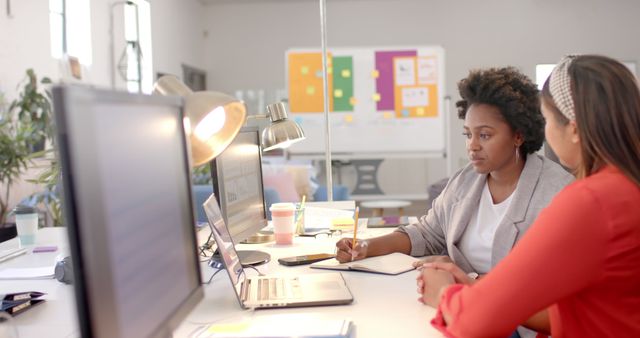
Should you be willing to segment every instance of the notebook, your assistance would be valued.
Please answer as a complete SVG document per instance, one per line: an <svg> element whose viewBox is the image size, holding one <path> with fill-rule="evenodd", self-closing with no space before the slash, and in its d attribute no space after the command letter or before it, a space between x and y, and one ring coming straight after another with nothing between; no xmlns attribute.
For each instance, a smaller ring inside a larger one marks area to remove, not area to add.
<svg viewBox="0 0 640 338"><path fill-rule="evenodd" d="M334 259L322 261L311 264L311 268L338 270L350 270L367 272L393 275L397 275L415 269L412 264L420 259L400 253L391 253L391 254L380 256L367 258L353 262L341 263Z"/></svg>
<svg viewBox="0 0 640 338"><path fill-rule="evenodd" d="M230 234L222 216L216 200L213 193L203 205L206 214L224 266L227 271L241 307L246 308L275 308L309 306L349 304L353 301L353 297L343 278L340 273L329 273L274 276L269 275L263 276L248 277L244 272Z"/></svg>

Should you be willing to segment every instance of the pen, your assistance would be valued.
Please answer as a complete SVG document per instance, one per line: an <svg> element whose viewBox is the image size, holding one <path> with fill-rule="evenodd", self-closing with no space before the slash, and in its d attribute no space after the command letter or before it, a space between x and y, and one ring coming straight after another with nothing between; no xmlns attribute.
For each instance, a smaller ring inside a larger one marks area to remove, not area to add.
<svg viewBox="0 0 640 338"><path fill-rule="evenodd" d="M352 249L354 249L356 244L356 239L358 223L359 211L359 207L356 207L355 211L354 220L354 230L352 244Z"/></svg>
<svg viewBox="0 0 640 338"><path fill-rule="evenodd" d="M296 225L296 233L299 234L303 234L304 232L304 228L301 222L303 218L302 217L302 213L304 212L304 208L306 197L306 195L303 195L298 212L295 223Z"/></svg>

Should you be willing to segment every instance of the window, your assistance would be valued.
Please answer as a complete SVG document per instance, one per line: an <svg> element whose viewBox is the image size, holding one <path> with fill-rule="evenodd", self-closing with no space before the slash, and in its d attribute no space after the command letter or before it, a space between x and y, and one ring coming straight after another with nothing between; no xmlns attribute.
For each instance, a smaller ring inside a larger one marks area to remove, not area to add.
<svg viewBox="0 0 640 338"><path fill-rule="evenodd" d="M90 16L90 0L49 0L50 18L51 53L54 58L62 58L65 54L77 57L82 65L92 65L92 59L91 37Z"/></svg>
<svg viewBox="0 0 640 338"><path fill-rule="evenodd" d="M126 49L126 76L127 88L129 92L138 92L151 93L153 84L152 55L151 36L150 5L148 1L144 0L134 0L132 5L128 5L124 6L124 14Z"/></svg>

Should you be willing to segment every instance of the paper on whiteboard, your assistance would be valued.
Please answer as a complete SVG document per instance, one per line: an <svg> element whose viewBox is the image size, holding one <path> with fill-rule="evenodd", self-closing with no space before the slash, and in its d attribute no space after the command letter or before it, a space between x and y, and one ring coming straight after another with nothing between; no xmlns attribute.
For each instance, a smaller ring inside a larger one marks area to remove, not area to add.
<svg viewBox="0 0 640 338"><path fill-rule="evenodd" d="M418 67L418 84L436 84L437 80L437 68L436 59L432 57L427 58L423 57L417 59Z"/></svg>
<svg viewBox="0 0 640 338"><path fill-rule="evenodd" d="M415 85L415 64L413 58L397 58L394 60L395 76L396 86L402 86Z"/></svg>
<svg viewBox="0 0 640 338"><path fill-rule="evenodd" d="M402 105L405 107L423 107L429 105L428 98L428 88L422 87L417 88L402 88Z"/></svg>

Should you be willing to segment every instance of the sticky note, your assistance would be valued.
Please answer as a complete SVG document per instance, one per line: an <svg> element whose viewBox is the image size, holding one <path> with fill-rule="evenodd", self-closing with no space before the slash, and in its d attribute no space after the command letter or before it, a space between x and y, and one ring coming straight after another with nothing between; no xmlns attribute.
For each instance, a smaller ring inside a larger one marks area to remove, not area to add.
<svg viewBox="0 0 640 338"><path fill-rule="evenodd" d="M350 114L348 114L344 116L344 118L345 122L349 123L353 122L353 116Z"/></svg>
<svg viewBox="0 0 640 338"><path fill-rule="evenodd" d="M208 333L220 334L229 333L238 333L244 331L249 328L250 322L248 321L242 321L244 322L232 323L212 324L207 330Z"/></svg>
<svg viewBox="0 0 640 338"><path fill-rule="evenodd" d="M334 92L334 97L338 98L342 98L343 96L343 91L340 89L335 89Z"/></svg>
<svg viewBox="0 0 640 338"><path fill-rule="evenodd" d="M354 225L354 219L349 217L340 217L332 219L331 229L338 230L349 230L353 229Z"/></svg>
<svg viewBox="0 0 640 338"><path fill-rule="evenodd" d="M307 66L303 66L301 69L301 73L304 75L307 75L309 72L309 68Z"/></svg>
<svg viewBox="0 0 640 338"><path fill-rule="evenodd" d="M379 76L379 71L377 70L373 70L371 74L372 78L377 79Z"/></svg>
<svg viewBox="0 0 640 338"><path fill-rule="evenodd" d="M323 77L323 73L322 70L318 70L317 72L316 70L316 77L321 78Z"/></svg>
<svg viewBox="0 0 640 338"><path fill-rule="evenodd" d="M327 74L332 74L333 70L333 68L329 66L327 69Z"/></svg>
<svg viewBox="0 0 640 338"><path fill-rule="evenodd" d="M353 106L355 106L357 103L357 99L355 97L351 97L349 100L349 103Z"/></svg>
<svg viewBox="0 0 640 338"><path fill-rule="evenodd" d="M411 114L410 113L408 109L403 109L401 113L402 113L402 116L407 117Z"/></svg>
<svg viewBox="0 0 640 338"><path fill-rule="evenodd" d="M315 93L315 87L313 86L307 86L306 91L307 94L310 95L314 95Z"/></svg>
<svg viewBox="0 0 640 338"><path fill-rule="evenodd" d="M345 78L350 78L351 76L351 71L348 69L344 69L343 71L342 69L341 76Z"/></svg>
<svg viewBox="0 0 640 338"><path fill-rule="evenodd" d="M391 119L393 117L392 113L388 112L384 112L383 117L383 118L387 119Z"/></svg>
<svg viewBox="0 0 640 338"><path fill-rule="evenodd" d="M376 93L372 95L372 97L373 101L378 102L381 100L381 95L378 93Z"/></svg>
<svg viewBox="0 0 640 338"><path fill-rule="evenodd" d="M420 107L416 108L416 113L418 116L422 116L426 113L425 112L423 107Z"/></svg>

